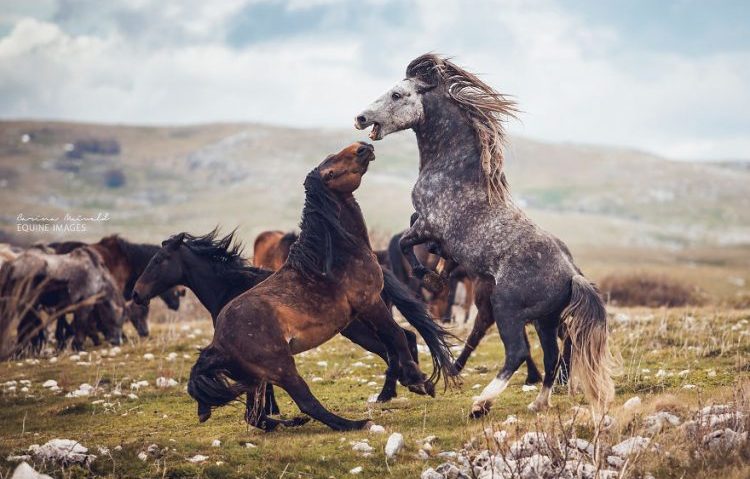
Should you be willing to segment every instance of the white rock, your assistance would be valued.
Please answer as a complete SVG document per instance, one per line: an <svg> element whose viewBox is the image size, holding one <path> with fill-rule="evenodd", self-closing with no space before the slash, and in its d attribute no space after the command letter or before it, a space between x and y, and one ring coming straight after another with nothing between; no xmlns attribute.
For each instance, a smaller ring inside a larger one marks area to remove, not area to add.
<svg viewBox="0 0 750 479"><path fill-rule="evenodd" d="M618 456L612 455L611 455L607 457L607 463L611 466L620 469L624 465L625 461L624 459Z"/></svg>
<svg viewBox="0 0 750 479"><path fill-rule="evenodd" d="M660 411L645 418L644 425L651 435L658 433L667 426L679 426L681 422L680 418L666 411Z"/></svg>
<svg viewBox="0 0 750 479"><path fill-rule="evenodd" d="M612 454L622 457L626 457L632 454L636 454L646 449L651 439L640 436L634 436L623 441L612 447Z"/></svg>
<svg viewBox="0 0 750 479"><path fill-rule="evenodd" d="M27 461L31 460L31 456L27 454L22 454L24 455L10 455L6 457L6 461L11 462Z"/></svg>
<svg viewBox="0 0 750 479"><path fill-rule="evenodd" d="M197 454L188 459L187 458L188 462L194 463L198 463L206 461L209 457L204 455L198 454Z"/></svg>
<svg viewBox="0 0 750 479"><path fill-rule="evenodd" d="M349 472L350 474L355 475L359 474L363 471L363 467L362 466L358 466L354 468L352 468Z"/></svg>
<svg viewBox="0 0 750 479"><path fill-rule="evenodd" d="M253 448L257 448L257 446L252 443L248 442L246 444L245 442L245 447L250 449Z"/></svg>
<svg viewBox="0 0 750 479"><path fill-rule="evenodd" d="M175 361L177 357L177 353L175 352L171 352L167 355L166 360L170 362L171 362Z"/></svg>
<svg viewBox="0 0 750 479"><path fill-rule="evenodd" d="M328 362L326 361L319 361L315 364L320 367L327 368L328 366Z"/></svg>
<svg viewBox="0 0 750 479"><path fill-rule="evenodd" d="M548 469L552 462L550 458L545 455L535 454L528 459L521 473L521 479L536 479L544 476L545 471Z"/></svg>
<svg viewBox="0 0 750 479"><path fill-rule="evenodd" d="M368 442L360 441L358 442L353 443L352 448L353 451L368 454L372 453L375 449L367 443Z"/></svg>
<svg viewBox="0 0 750 479"><path fill-rule="evenodd" d="M311 380L311 382L322 382L324 380L323 378L318 376L314 376Z"/></svg>
<svg viewBox="0 0 750 479"><path fill-rule="evenodd" d="M57 362L58 360L58 358L56 357L52 357L49 359L49 363L53 364Z"/></svg>
<svg viewBox="0 0 750 479"><path fill-rule="evenodd" d="M172 378L158 377L156 380L156 386L159 388L166 388L173 387L179 385L177 381Z"/></svg>
<svg viewBox="0 0 750 479"><path fill-rule="evenodd" d="M131 383L130 388L131 386L131 390L137 390L143 387L147 387L149 385L148 381L144 380L143 380Z"/></svg>
<svg viewBox="0 0 750 479"><path fill-rule="evenodd" d="M428 460L430 456L429 455L424 449L419 449L419 451L417 453L417 458L421 460Z"/></svg>
<svg viewBox="0 0 750 479"><path fill-rule="evenodd" d="M526 392L535 391L538 389L536 385L528 385L524 384L522 387L522 391Z"/></svg>
<svg viewBox="0 0 750 479"><path fill-rule="evenodd" d="M127 397L132 400L138 400L139 398L136 394L132 393L129 393Z"/></svg>
<svg viewBox="0 0 750 479"><path fill-rule="evenodd" d="M511 425L517 423L518 421L517 417L514 415L508 415L506 419L503 421L503 425Z"/></svg>
<svg viewBox="0 0 750 479"><path fill-rule="evenodd" d="M421 473L420 479L445 479L444 475L436 471L432 468L428 468Z"/></svg>
<svg viewBox="0 0 750 479"><path fill-rule="evenodd" d="M385 433L385 429L382 425L372 424L369 430L372 433L377 434L381 434Z"/></svg>
<svg viewBox="0 0 750 479"><path fill-rule="evenodd" d="M213 439L211 446L214 447L220 447L221 445L221 441L217 439L215 439L214 441Z"/></svg>
<svg viewBox="0 0 750 479"><path fill-rule="evenodd" d="M39 473L35 470L26 462L22 462L17 466L12 475L9 479L53 479L48 475Z"/></svg>
<svg viewBox="0 0 750 479"><path fill-rule="evenodd" d="M68 439L53 439L41 446L34 445L29 448L30 453L38 460L45 461L50 461L65 464L79 463L88 464L96 458L96 455L87 454L88 449L77 441Z"/></svg>
<svg viewBox="0 0 750 479"><path fill-rule="evenodd" d="M58 385L57 381L50 379L46 381L42 384L43 389L44 388L51 388L57 386L59 386Z"/></svg>
<svg viewBox="0 0 750 479"><path fill-rule="evenodd" d="M626 410L632 410L640 407L642 403L642 402L639 396L636 396L629 399L623 404L623 408Z"/></svg>
<svg viewBox="0 0 750 479"><path fill-rule="evenodd" d="M70 361L76 362L80 361L80 355L76 354L69 356Z"/></svg>
<svg viewBox="0 0 750 479"><path fill-rule="evenodd" d="M572 438L568 440L568 444L572 447L593 457L595 448L593 444L586 440L579 438Z"/></svg>
<svg viewBox="0 0 750 479"><path fill-rule="evenodd" d="M148 361L154 360L155 357L154 354L150 353L145 353L142 358Z"/></svg>
<svg viewBox="0 0 750 479"><path fill-rule="evenodd" d="M392 433L389 437L385 446L385 454L387 458L392 459L403 449L404 445L404 438L402 434L398 433Z"/></svg>
<svg viewBox="0 0 750 479"><path fill-rule="evenodd" d="M724 429L717 430L705 435L702 439L703 444L710 449L720 451L734 449L743 445L748 440L748 432L738 433L731 429L726 428Z"/></svg>

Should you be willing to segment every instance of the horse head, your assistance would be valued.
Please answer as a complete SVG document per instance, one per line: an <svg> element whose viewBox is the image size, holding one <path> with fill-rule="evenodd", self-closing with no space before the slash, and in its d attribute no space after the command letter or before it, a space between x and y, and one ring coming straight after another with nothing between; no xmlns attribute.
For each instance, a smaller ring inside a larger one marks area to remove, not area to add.
<svg viewBox="0 0 750 479"><path fill-rule="evenodd" d="M360 186L362 177L366 172L370 162L375 159L374 150L373 145L362 142L355 142L338 153L330 155L318 166L318 171L321 179L326 188L332 191L345 194L351 193Z"/></svg>
<svg viewBox="0 0 750 479"><path fill-rule="evenodd" d="M138 304L145 304L153 297L180 283L184 274L180 251L185 239L185 233L181 233L171 237L163 242L161 247L151 259L143 272L137 280L133 289L133 300Z"/></svg>

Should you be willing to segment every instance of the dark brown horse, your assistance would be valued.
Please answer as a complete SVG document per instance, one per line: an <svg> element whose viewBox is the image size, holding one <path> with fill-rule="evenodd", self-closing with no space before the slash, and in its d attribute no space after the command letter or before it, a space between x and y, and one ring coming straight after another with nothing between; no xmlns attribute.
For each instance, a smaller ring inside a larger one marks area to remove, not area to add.
<svg viewBox="0 0 750 479"><path fill-rule="evenodd" d="M235 241L233 232L220 238L216 229L205 235L197 237L186 233L177 234L164 241L162 249L154 256L134 287L133 298L137 303L145 303L160 292L179 284L190 288L210 313L214 322L222 308L235 297L255 286L273 274L272 271L249 266L241 254L241 244ZM385 286L381 294L385 302L395 304L404 317L420 331L427 343L438 349L445 333L440 328L433 325L424 305L411 298L406 287L399 284L391 272L384 270ZM396 396L396 383L398 379L398 365L394 358L388 356L388 350L368 324L356 319L340 333L348 339L380 357L389 365L382 391L377 397L376 402L387 402ZM416 335L411 331L404 329L412 358L418 363ZM266 397L267 414L279 413L272 389L269 384ZM417 394L425 392L416 389Z"/></svg>
<svg viewBox="0 0 750 479"><path fill-rule="evenodd" d="M203 422L211 416L211 408L227 404L243 393L253 394L258 404L251 418L251 425L272 430L279 422L265 416L262 392L266 383L277 385L287 392L304 413L337 430L361 429L367 426L368 420L351 421L333 414L320 404L296 369L293 356L322 344L357 319L369 324L388 349L388 356L397 358L402 384L426 387L428 380L411 357L405 335L395 322L380 295L384 285L383 272L371 248L364 219L353 195L374 156L372 145L356 143L336 154L330 156L308 175L305 181L306 197L299 240L295 243L284 266L262 283L231 301L218 315L213 341L202 353L191 371L187 392L198 402L198 417ZM441 361L444 374L456 375L449 363ZM450 356L446 347L440 354ZM432 376L440 375L441 371L436 369Z"/></svg>

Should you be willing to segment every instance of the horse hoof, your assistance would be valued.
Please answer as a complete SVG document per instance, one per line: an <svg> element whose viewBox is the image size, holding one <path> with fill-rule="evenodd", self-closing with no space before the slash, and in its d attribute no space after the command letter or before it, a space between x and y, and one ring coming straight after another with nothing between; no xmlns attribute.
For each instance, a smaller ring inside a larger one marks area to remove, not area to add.
<svg viewBox="0 0 750 479"><path fill-rule="evenodd" d="M422 281L423 285L426 289L435 294L440 293L447 285L447 280L443 276L430 271L429 271L423 276Z"/></svg>
<svg viewBox="0 0 750 479"><path fill-rule="evenodd" d="M529 404L528 403L527 409L532 412L538 413L543 411L547 409L548 406L544 404L534 401Z"/></svg>
<svg viewBox="0 0 750 479"><path fill-rule="evenodd" d="M199 423L203 423L207 421L211 416L211 412L209 411L210 412L206 412L200 413L198 415Z"/></svg>
<svg viewBox="0 0 750 479"><path fill-rule="evenodd" d="M542 379L539 375L528 375L525 381L526 386L527 385L531 385L539 383Z"/></svg>
<svg viewBox="0 0 750 479"><path fill-rule="evenodd" d="M377 403L386 403L390 401L395 397L396 397L396 394L382 394L378 395L374 402Z"/></svg>
<svg viewBox="0 0 750 479"><path fill-rule="evenodd" d="M491 406L488 402L485 401L481 402L477 402L472 405L472 409L470 413L470 419L478 419L485 416L489 413Z"/></svg>

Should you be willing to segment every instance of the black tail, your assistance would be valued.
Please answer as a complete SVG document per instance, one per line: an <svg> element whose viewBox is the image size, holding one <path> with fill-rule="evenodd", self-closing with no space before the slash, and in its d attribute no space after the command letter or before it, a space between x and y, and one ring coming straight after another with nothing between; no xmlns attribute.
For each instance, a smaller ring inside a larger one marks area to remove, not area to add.
<svg viewBox="0 0 750 479"><path fill-rule="evenodd" d="M410 279L410 275L404 266L403 255L399 244L402 234L401 232L392 237L389 243L387 251L388 251L388 258L391 265L391 269L395 275L395 277L402 282L409 284L408 283Z"/></svg>
<svg viewBox="0 0 750 479"><path fill-rule="evenodd" d="M384 284L383 295L392 302L409 323L415 328L425 341L431 353L433 364L433 372L430 378L431 382L437 382L442 374L447 382L458 382L454 379L460 374L453 365L454 359L448 340L452 335L433 320L429 314L426 305L415 298L411 290L396 278L392 271L384 270Z"/></svg>
<svg viewBox="0 0 750 479"><path fill-rule="evenodd" d="M210 417L211 408L225 405L237 398L244 390L240 384L230 384L227 378L225 366L225 360L214 348L210 346L201 351L198 359L191 370L187 391L198 403L198 411L200 422L204 421Z"/></svg>

